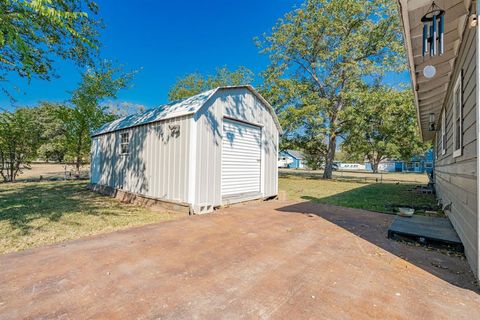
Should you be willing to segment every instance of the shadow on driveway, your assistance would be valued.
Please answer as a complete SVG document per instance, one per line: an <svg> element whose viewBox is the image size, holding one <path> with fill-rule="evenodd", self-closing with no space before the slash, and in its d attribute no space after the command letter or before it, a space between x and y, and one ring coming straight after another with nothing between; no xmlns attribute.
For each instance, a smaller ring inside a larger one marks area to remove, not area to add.
<svg viewBox="0 0 480 320"><path fill-rule="evenodd" d="M463 255L439 250L392 240L387 238L387 231L388 227L395 217L394 215L374 212L358 209L347 208L324 204L316 203L311 201L292 204L276 209L282 213L295 214L299 213L313 217L320 217L381 248L411 263L433 275L458 287L471 290L480 294L480 289L477 285L475 278L468 265Z"/></svg>

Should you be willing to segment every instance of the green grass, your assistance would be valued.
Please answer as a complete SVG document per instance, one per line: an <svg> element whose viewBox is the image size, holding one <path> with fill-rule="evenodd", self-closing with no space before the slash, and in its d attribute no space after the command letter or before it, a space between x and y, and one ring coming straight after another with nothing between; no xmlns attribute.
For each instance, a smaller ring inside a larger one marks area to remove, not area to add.
<svg viewBox="0 0 480 320"><path fill-rule="evenodd" d="M175 218L175 215L153 211L147 208L134 205L124 204L112 198L103 196L86 189L86 183L77 181L69 182L57 182L27 183L0 184L0 253L5 253L76 238L84 236L117 230L135 226L158 222Z"/></svg>
<svg viewBox="0 0 480 320"><path fill-rule="evenodd" d="M279 189L286 191L289 199L302 201L311 201L347 207L364 209L374 211L389 213L393 213L390 205L400 205L420 207L429 207L436 208L436 201L433 195L417 193L410 191L416 185L401 183L397 184L393 183L366 183L335 180L324 180L319 178L315 178L295 175L283 175L279 180Z"/></svg>

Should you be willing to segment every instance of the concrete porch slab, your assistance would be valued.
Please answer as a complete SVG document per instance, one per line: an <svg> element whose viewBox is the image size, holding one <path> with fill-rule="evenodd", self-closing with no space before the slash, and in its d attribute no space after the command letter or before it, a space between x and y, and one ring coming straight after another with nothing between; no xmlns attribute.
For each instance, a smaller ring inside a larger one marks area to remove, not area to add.
<svg viewBox="0 0 480 320"><path fill-rule="evenodd" d="M401 237L411 239L423 243L438 246L449 246L458 251L463 252L463 246L461 241L448 218L421 216L415 215L411 217L404 217L396 216L388 229L388 237L394 239L397 237Z"/></svg>

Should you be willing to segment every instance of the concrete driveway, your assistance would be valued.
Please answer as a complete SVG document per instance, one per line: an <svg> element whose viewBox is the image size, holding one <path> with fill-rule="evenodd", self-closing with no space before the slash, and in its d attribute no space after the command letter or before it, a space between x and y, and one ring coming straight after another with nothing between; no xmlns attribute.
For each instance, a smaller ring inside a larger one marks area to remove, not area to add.
<svg viewBox="0 0 480 320"><path fill-rule="evenodd" d="M460 258L386 239L386 228L393 216L363 211L304 203L300 204L273 201L264 203L252 203L222 210L218 213L151 225L2 256L0 260L0 319L41 318L80 319L94 318L115 319L307 319L361 319L365 318L392 319L472 319L480 315L480 298L466 262Z"/></svg>

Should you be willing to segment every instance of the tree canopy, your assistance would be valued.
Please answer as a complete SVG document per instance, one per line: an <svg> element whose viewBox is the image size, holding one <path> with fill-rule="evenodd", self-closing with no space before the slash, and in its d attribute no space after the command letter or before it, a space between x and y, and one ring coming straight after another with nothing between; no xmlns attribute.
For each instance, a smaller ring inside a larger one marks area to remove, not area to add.
<svg viewBox="0 0 480 320"><path fill-rule="evenodd" d="M29 163L36 158L61 162L66 161L74 161L78 172L83 162L89 157L91 142L90 135L103 124L118 117L114 112L123 113L125 109L129 110L133 107L128 104L121 104L113 110L111 105L101 103L106 98L115 98L118 91L129 86L135 72L125 72L120 68L114 67L108 62L103 62L96 69L90 68L82 75L82 79L77 89L73 91L70 101L63 103L55 103L43 102L32 108L18 108L13 112L6 111L0 112L0 174L6 182L14 181L18 173L29 168Z"/></svg>
<svg viewBox="0 0 480 320"><path fill-rule="evenodd" d="M315 136L310 135L310 139L315 139L317 143L326 143L325 167L324 178L331 178L333 164L338 136L342 133L342 110L349 107L350 103L348 93L376 78L382 77L387 71L396 71L405 67L401 32L395 2L388 0L337 0L308 0L297 9L286 14L273 28L271 33L265 35L257 42L263 53L268 55L271 61L269 66L263 74L264 80L262 92L272 104L276 105L287 134L296 138L315 132Z"/></svg>
<svg viewBox="0 0 480 320"><path fill-rule="evenodd" d="M33 113L28 108L20 108L12 112L0 112L0 174L5 182L11 182L15 181L17 174L25 168L28 168L29 163L33 160L37 153L37 149L39 145L41 132L38 126Z"/></svg>
<svg viewBox="0 0 480 320"><path fill-rule="evenodd" d="M98 32L100 21L95 19L99 8L93 0L0 0L0 82L6 83L12 75L30 80L35 77L44 80L49 80L55 76L54 59L70 60L85 68L80 85L72 94L70 101L61 104L44 102L35 108L20 108L13 112L5 111L0 113L0 171L5 181L13 181L16 175L22 168L27 167L30 160L37 156L62 162L66 156L75 159L77 170L90 151L90 134L104 123L114 119L113 111L123 112L125 105L116 108L103 104L105 98L115 98L118 91L128 86L134 73L127 73L105 61L98 62L96 55L99 47ZM12 98L7 87L1 86L1 90Z"/></svg>
<svg viewBox="0 0 480 320"><path fill-rule="evenodd" d="M98 29L100 22L94 18L99 10L95 2L87 0L0 0L0 83L8 80L8 74L14 74L29 79L33 77L48 80L54 75L53 57L72 60L82 65L89 64L96 53L99 44L98 37ZM10 94L6 87L0 87L5 93Z"/></svg>
<svg viewBox="0 0 480 320"><path fill-rule="evenodd" d="M232 71L226 67L217 68L215 74L206 76L197 72L192 73L178 79L176 83L170 88L168 95L169 100L172 101L183 99L214 88L223 86L246 85L252 83L254 76L253 72L246 67L240 66L240 67Z"/></svg>
<svg viewBox="0 0 480 320"><path fill-rule="evenodd" d="M37 126L40 130L40 145L37 153L38 157L46 161L53 161L62 162L64 159L67 151L66 146L66 134L64 124L59 115L65 110L66 106L58 103L41 102L38 107L30 109L34 116Z"/></svg>
<svg viewBox="0 0 480 320"><path fill-rule="evenodd" d="M90 151L91 140L90 135L104 123L114 120L115 116L108 112L108 106L102 105L101 101L106 98L115 98L119 90L127 87L132 81L135 72L125 72L121 69L113 66L108 62L103 62L100 66L95 69L89 69L83 74L81 82L76 90L72 94L71 102L72 107L64 108L61 117L63 121L65 130L67 154L75 159L77 171L80 169L83 159L87 157Z"/></svg>
<svg viewBox="0 0 480 320"><path fill-rule="evenodd" d="M346 137L342 144L342 150L348 153L351 157L366 158L372 165L373 171L377 172L380 161L390 158L408 160L413 156L422 154L427 150L420 138L417 128L415 106L413 102L413 96L410 90L398 91L382 86L375 86L354 92L355 102L352 107L345 110L343 127Z"/></svg>

